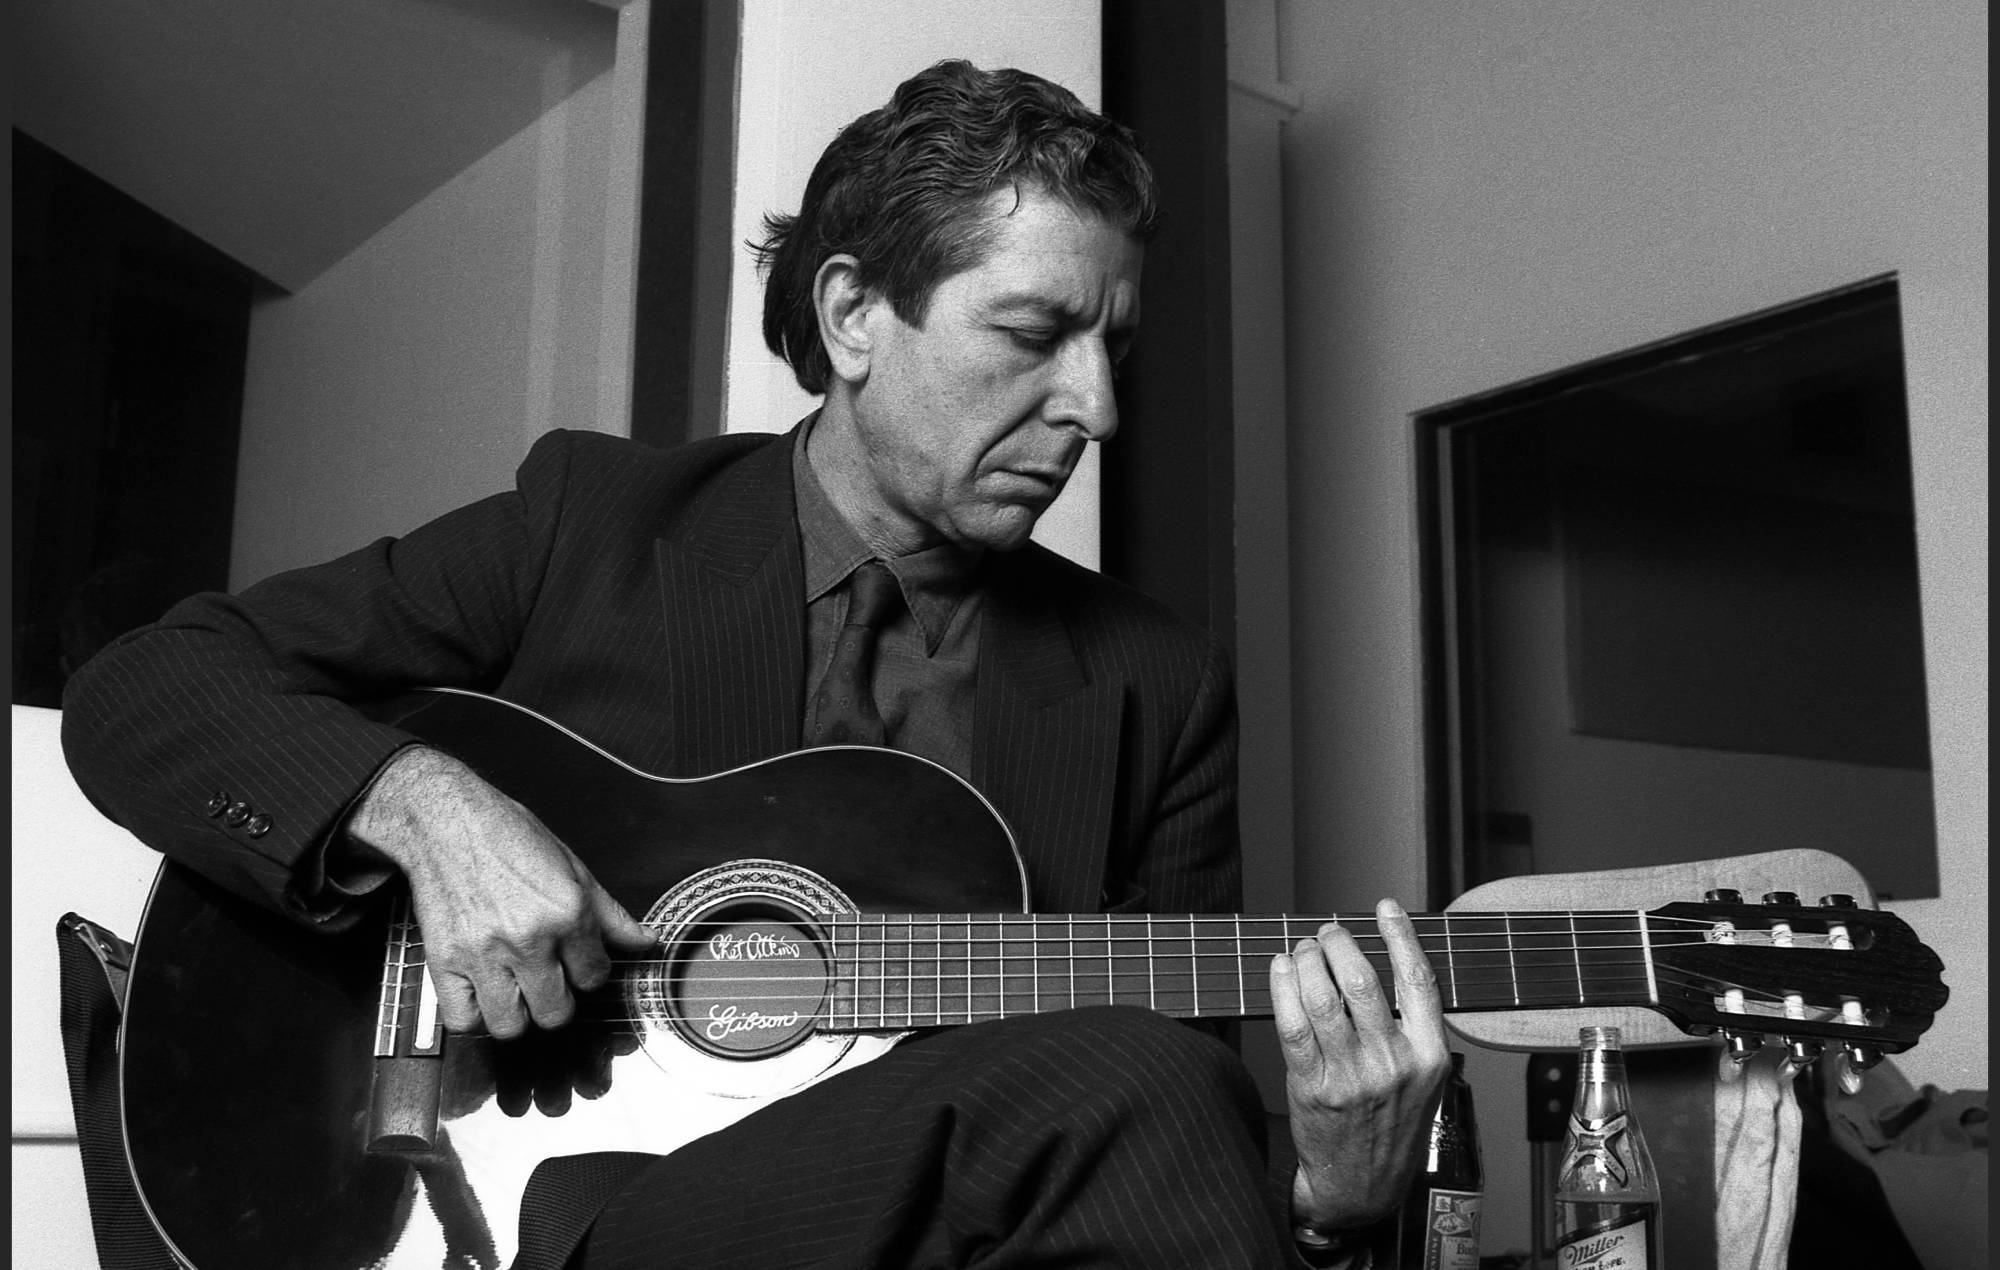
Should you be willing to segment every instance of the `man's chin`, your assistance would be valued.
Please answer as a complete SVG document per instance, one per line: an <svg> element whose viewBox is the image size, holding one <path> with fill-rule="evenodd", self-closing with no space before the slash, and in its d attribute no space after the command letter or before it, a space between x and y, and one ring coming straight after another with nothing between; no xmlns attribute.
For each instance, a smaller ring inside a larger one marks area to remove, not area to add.
<svg viewBox="0 0 2000 1270"><path fill-rule="evenodd" d="M964 533L958 541L961 546L998 551L1015 551L1029 543L1043 508L1010 503L980 509L981 515L961 527Z"/></svg>

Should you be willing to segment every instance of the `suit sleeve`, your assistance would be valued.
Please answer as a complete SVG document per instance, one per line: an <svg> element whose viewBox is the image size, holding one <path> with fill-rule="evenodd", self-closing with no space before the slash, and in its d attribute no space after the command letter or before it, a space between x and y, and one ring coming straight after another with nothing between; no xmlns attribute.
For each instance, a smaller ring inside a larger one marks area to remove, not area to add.
<svg viewBox="0 0 2000 1270"><path fill-rule="evenodd" d="M181 602L155 624L118 640L84 665L64 692L63 744L77 784L101 811L168 856L236 892L311 923L337 927L353 919L353 906L320 885L324 845L353 802L392 754L412 740L404 732L363 719L348 703L422 686L489 687L503 671L531 612L561 519L570 448L564 433L551 433L538 442L519 471L516 489L455 510L399 538L386 538L324 564L278 575L234 595L203 594Z"/></svg>

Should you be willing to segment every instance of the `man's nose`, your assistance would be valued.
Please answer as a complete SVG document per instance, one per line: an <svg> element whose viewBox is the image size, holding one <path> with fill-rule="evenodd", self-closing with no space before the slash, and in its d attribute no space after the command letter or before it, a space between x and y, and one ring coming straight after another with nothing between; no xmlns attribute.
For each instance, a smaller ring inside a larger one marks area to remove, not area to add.
<svg viewBox="0 0 2000 1270"><path fill-rule="evenodd" d="M1115 434L1119 421L1114 389L1114 366L1108 351L1101 341L1093 339L1072 340L1063 352L1058 369L1059 379L1050 402L1050 421L1055 424L1074 426L1091 441L1103 441Z"/></svg>

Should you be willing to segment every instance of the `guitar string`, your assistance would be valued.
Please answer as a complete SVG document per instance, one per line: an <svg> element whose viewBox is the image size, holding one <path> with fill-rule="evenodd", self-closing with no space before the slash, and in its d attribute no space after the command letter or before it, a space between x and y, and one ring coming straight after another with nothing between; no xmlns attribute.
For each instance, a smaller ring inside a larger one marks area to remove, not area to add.
<svg viewBox="0 0 2000 1270"><path fill-rule="evenodd" d="M873 921L847 914L820 919L839 943L841 937L865 944L871 930L901 932L913 942L929 944L921 937L925 931L939 945L988 944L1142 942L1151 947L1180 944L1186 938L1235 944L1276 939L1289 946L1296 939L1291 928L1296 922L1324 922L1316 918L1149 915L1133 916L1114 915L1105 934L1075 934L1076 926L1107 921L1106 915L1074 916L1034 915L1000 918L989 915L960 916L931 915L909 922ZM1523 948L1552 953L1637 948L1666 941L1670 947L1706 942L1715 924L1690 918L1655 919L1647 928L1648 940L1625 945L1579 939L1578 934L1609 936L1640 929L1630 910L1577 914L1578 919L1613 919L1632 924L1628 927L1594 932L1513 928L1452 934L1452 956L1458 955L1457 943L1462 940L1491 939L1505 941L1497 947L1467 947L1466 953L1490 954ZM1472 918L1446 917L1446 925L1461 921L1553 920L1545 914L1509 915L1495 914ZM1355 923L1347 926L1359 945L1378 941L1386 950L1388 937ZM1227 927L1229 935L1181 934L1180 929L1198 924ZM1767 931L1737 930L1738 938L1756 941L1736 946L1758 948ZM1002 926L1001 933L962 935L944 928L975 928L983 926ZM640 964L662 958L614 956L614 964ZM1257 925L1279 924L1281 933L1256 930ZM1019 927L1032 924L1038 929L1034 934L1019 934ZM1820 938L1819 933L1794 931L1794 937ZM1167 934L1153 934L1153 926L1172 927ZM1436 920L1438 915L1425 915L1417 921ZM409 945L421 950L421 939ZM1427 934L1419 927L1420 944ZM1682 929L1669 928L1677 921ZM1425 949L1428 956L1439 950Z"/></svg>
<svg viewBox="0 0 2000 1270"><path fill-rule="evenodd" d="M1238 930L1248 928L1244 940L1304 939L1327 920L1314 918L1233 918L1227 915L1073 916L1032 915L1012 916L932 914L909 921L882 920L878 915L842 915L802 919L824 925L831 934L864 941L877 931L948 943L1113 942L1177 943L1188 938L1238 942ZM1452 931L1452 940L1493 939L1516 945L1532 941L1561 940L1545 946L1565 951L1579 947L1638 947L1584 941L1580 936L1606 937L1643 930L1654 943L1666 938L1680 944L1707 941L1716 924L1695 919L1653 919L1642 925L1629 912L1577 913L1576 919L1618 923L1601 930L1575 930L1569 918L1553 919L1544 914L1496 915L1446 921L1445 926L1477 922L1494 922L1500 929ZM1388 940L1373 921L1341 923L1359 943ZM1736 937L1758 947L1770 931L1736 928ZM1415 927L1420 942L1439 937L1440 930L1425 931L1422 921ZM1201 925L1226 929L1228 934L1183 933ZM1793 928L1793 937L1822 938L1824 933ZM1540 920L1562 924L1539 929L1526 923ZM712 918L699 927L720 927L724 921ZM1276 925L1278 933L1257 928Z"/></svg>
<svg viewBox="0 0 2000 1270"><path fill-rule="evenodd" d="M920 998L928 997L935 1003L925 1017L962 1014L968 1011L1003 1016L997 1007L981 1005L982 1000L1000 996L997 992L973 992L969 998L957 990L964 980L954 975L930 979L915 977L890 980L895 983L914 985L915 991L905 997L903 1010L888 1012L914 1018ZM1103 990L1106 1000L1148 995L1136 988L1100 981L1082 986L1091 1004L1100 1004L1097 994ZM1529 994L1518 1001L1519 1009L1563 1008L1580 1005L1568 991L1552 995ZM1645 975L1629 974L1596 978L1591 986L1598 995L1616 995L1624 986L1647 983ZM796 1001L798 992L759 994L731 992L726 997L730 1004ZM1709 985L1700 995L1714 996L1711 977L1670 970L1660 977L1681 987ZM650 1020L654 1015L620 1015L592 1012L590 1017L602 1022L638 1023ZM1783 995L1746 987L1746 999L1772 1005L1783 1005ZM1791 1021L1778 1016L1759 1016L1751 1021L1774 1028ZM1454 1010L1447 1006L1447 1012L1491 1012L1497 1007L1486 1005ZM853 1000L836 1000L830 1008L851 1012ZM1216 1009L1210 1012L1220 1017L1244 1017L1233 1010ZM870 1011L863 1002L863 1014L875 1014L890 1001L878 997L878 1009ZM1624 1004L1649 1009L1646 1002L1635 998ZM1190 1009L1201 1013L1199 994L1194 995ZM1047 1011L1011 1010L1004 1014L1027 1014ZM925 993L923 987L935 984L939 990ZM1269 1005L1259 992L1260 1007ZM808 1017L819 1019L829 1016L816 1013ZM1196 993L1192 986L1178 991ZM1051 1009L1068 1008L1057 1002ZM842 983L835 983L836 995Z"/></svg>
<svg viewBox="0 0 2000 1270"><path fill-rule="evenodd" d="M711 996L733 1000L796 1000L799 985L831 982L834 986L895 984L950 985L955 993L961 985L973 984L996 989L1003 984L1026 983L1030 975L993 972L967 974L938 972L913 967L906 973L793 976L732 976L710 992ZM1477 989L1514 986L1540 993L1562 984L1562 997L1575 997L1579 982L1576 975L1522 975L1465 982L1462 977L1459 986ZM1132 983L1143 975L1143 971L1128 968L1109 975L1098 969L1078 982L1093 992L1104 988L1117 995L1145 995L1148 991L1158 994L1158 977L1144 990ZM1241 971L1233 978L1221 972L1202 978L1182 978L1177 973L1167 981L1169 992L1223 991L1204 984L1257 978ZM1618 974L1600 973L1585 976L1581 983L1584 991L1604 991L1607 985L1647 982L1648 976L1641 970ZM1670 979L1681 984L1720 982L1716 977L1667 968L1658 970L1655 977ZM747 986L781 984L791 991L750 994L743 991ZM1733 983L1772 1001L1784 1000L1783 993Z"/></svg>
<svg viewBox="0 0 2000 1270"><path fill-rule="evenodd" d="M891 941L851 935L831 941L836 948L917 949L926 957L942 950L963 950L962 957L992 959L1016 948L1023 959L1046 956L1038 946L1050 943L1078 950L1058 955L1079 959L1102 956L1175 958L1189 956L1189 936L1134 934L1090 937L1065 934L1013 937L939 932L927 935L903 934ZM1447 960L1454 961L1474 957L1501 957L1520 952L1561 955L1595 951L1620 952L1651 947L1686 948L1708 944L1708 939L1678 938L1683 932L1654 933L1648 941L1608 942L1621 932L1604 932L1605 940L1561 939L1551 931L1545 943L1525 935L1491 937L1506 941L1489 947L1460 947L1464 937L1456 938ZM1220 935L1193 937L1196 945L1206 941L1225 946L1255 943L1271 944L1271 951L1239 949L1236 956L1271 956L1290 951L1299 940L1286 936L1247 937L1242 940ZM1386 957L1389 944L1385 936L1357 938L1366 957ZM1788 951L1786 946L1759 941L1715 945L1759 953ZM631 965L682 959L672 955L612 957L614 964ZM1211 958L1233 955L1225 951L1195 947L1194 955ZM1097 946L1142 944L1147 951L1103 950ZM1814 944L1798 945L1794 951L1833 951ZM1425 948L1427 958L1446 954L1442 948ZM707 942L696 936L683 941L692 946ZM1366 947L1366 938L1380 942L1379 950Z"/></svg>
<svg viewBox="0 0 2000 1270"><path fill-rule="evenodd" d="M944 1006L872 1007L865 1003L857 1015L848 1002L787 1021L790 1025L811 1023L822 1030L841 1033L903 1030L991 1021L1070 1008L1062 1005L1041 1010L1003 1009L994 1004L975 1000L969 1007L954 1001ZM1885 1025L1870 1020L1855 1024L1832 1012L1819 1017L1791 1018L1775 1013L1747 1013L1738 1022L1713 1024L1772 1036L1805 1031L1800 1025L1812 1025L1815 1033L1827 1028L1833 1038L1878 1043L1897 1039ZM1447 1009L1444 1013L1501 1013L1585 1008L1598 1009L1629 1008L1665 1014L1640 1000L1579 1005L1570 1001L1503 1003ZM1205 1008L1198 1004L1153 1008L1172 1017L1227 1020L1270 1019L1274 1010L1263 1006L1249 1010ZM591 1023L638 1031L651 1027L667 1028L672 1025L661 1015L592 1015Z"/></svg>
<svg viewBox="0 0 2000 1270"><path fill-rule="evenodd" d="M959 916L941 913L902 923L858 919L850 915L800 919L825 926L831 933L861 940L878 932L913 935L929 934L953 942L1024 942L1033 940L1098 943L1108 938L1117 941L1174 942L1189 938L1237 942L1239 927L1247 929L1243 939L1295 939L1316 931L1324 922L1314 919L1244 918L1240 923L1227 917L1161 915L1107 919L1101 915L1058 918L1042 915L1007 920L987 915ZM1563 948L1580 942L1579 935L1608 936L1644 930L1653 939L1668 937L1686 943L1708 939L1715 925L1688 919L1678 924L1654 922L1642 926L1629 914L1579 915L1579 919L1616 921L1620 924L1597 930L1575 930L1566 918L1561 925L1538 929L1522 924L1499 923L1500 929L1452 932L1452 939L1495 939L1513 941L1566 938ZM1356 923L1342 924L1357 941L1388 940L1381 931ZM1735 928L1737 938L1761 938L1771 932ZM1184 933L1199 924L1222 929L1227 934ZM695 925L703 929L724 927L725 919L711 919ZM1416 930L1420 942L1439 937L1440 931ZM1816 937L1821 933L1792 928L1794 936ZM1257 927L1277 925L1277 933Z"/></svg>
<svg viewBox="0 0 2000 1270"><path fill-rule="evenodd" d="M829 1001L827 1011L801 1015L797 1021L838 1035L903 1030L940 1025L962 1025L1045 1011L1007 1010L973 999L962 1003L948 996L943 1007L892 1009L893 1001L856 1013L854 1002ZM1830 1029L1832 1035L1816 1035L1814 1039L1888 1045L1896 1042L1884 1023L1875 1019L1856 1024L1840 1018L1795 1019L1776 1015L1751 1015L1744 1017L1738 1029L1771 1037L1798 1033L1800 1023L1809 1023L1820 1029ZM671 1028L658 1013L620 1016L591 1011L584 1016L595 1024L628 1028L635 1033L650 1027ZM1255 1013L1236 1009L1203 1010L1198 999L1186 1008L1167 1008L1164 1012L1180 1017L1233 1019L1251 1017L1271 1017L1265 1001ZM1521 1002L1511 1008L1532 1010L1571 1007L1567 1000L1542 1002ZM1508 1006L1492 1005L1446 1010L1450 1013L1507 1012ZM1600 1007L1653 1008L1637 999L1620 1003L1600 1003ZM1760 994L1750 998L1760 1004L1780 1005L1778 997Z"/></svg>

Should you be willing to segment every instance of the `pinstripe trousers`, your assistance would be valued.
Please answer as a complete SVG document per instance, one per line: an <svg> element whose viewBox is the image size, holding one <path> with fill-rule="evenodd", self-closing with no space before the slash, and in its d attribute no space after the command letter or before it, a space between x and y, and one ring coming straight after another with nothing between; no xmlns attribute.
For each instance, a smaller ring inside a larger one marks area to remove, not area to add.
<svg viewBox="0 0 2000 1270"><path fill-rule="evenodd" d="M1229 1047L1185 1025L1131 1007L1095 1007L958 1028L912 1038L874 1061L771 1105L642 1169L605 1205L572 1266L587 1270L891 1270L898 1268L1276 1267L1293 1263L1265 1178L1265 1117L1253 1082Z"/></svg>

